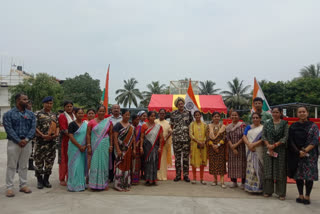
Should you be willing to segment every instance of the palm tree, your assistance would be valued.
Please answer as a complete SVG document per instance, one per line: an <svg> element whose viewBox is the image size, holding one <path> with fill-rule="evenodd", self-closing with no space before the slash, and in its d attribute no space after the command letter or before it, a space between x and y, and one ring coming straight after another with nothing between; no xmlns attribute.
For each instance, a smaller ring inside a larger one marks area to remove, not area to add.
<svg viewBox="0 0 320 214"><path fill-rule="evenodd" d="M164 94L166 91L166 85L164 84L160 84L160 82L158 81L153 82L152 80L151 84L148 84L147 87L150 90L148 91L144 91L142 92L144 99L140 102L140 106L148 107L146 106L149 104L152 94Z"/></svg>
<svg viewBox="0 0 320 214"><path fill-rule="evenodd" d="M231 91L222 91L223 97L226 104L229 108L237 109L241 109L247 107L248 107L248 100L250 99L250 95L247 92L247 91L250 87L250 85L244 86L243 83L243 79L240 83L240 81L237 77L233 79L232 82L228 81L228 83L227 83L230 90Z"/></svg>
<svg viewBox="0 0 320 214"><path fill-rule="evenodd" d="M142 99L144 98L138 88L137 90L135 87L138 82L135 78L130 78L132 79L124 80L124 89L120 89L116 90L116 94L120 94L114 99L116 100L118 104L123 104L125 108L129 103L129 107L130 109L132 102L137 108L138 103L137 102L137 98Z"/></svg>
<svg viewBox="0 0 320 214"><path fill-rule="evenodd" d="M216 83L210 80L208 80L204 82L200 81L200 88L199 86L200 91L200 95L213 95L217 94L218 91L222 89L214 89L214 87L216 84Z"/></svg>
<svg viewBox="0 0 320 214"><path fill-rule="evenodd" d="M320 78L320 63L316 64L318 65L314 65L312 64L308 66L306 66L300 70L300 73L301 77L306 78Z"/></svg>

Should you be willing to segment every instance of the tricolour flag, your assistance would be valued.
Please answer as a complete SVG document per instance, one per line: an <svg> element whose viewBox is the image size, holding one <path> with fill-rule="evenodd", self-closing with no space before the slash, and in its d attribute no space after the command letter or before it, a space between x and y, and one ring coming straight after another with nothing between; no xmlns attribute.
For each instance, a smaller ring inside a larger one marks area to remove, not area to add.
<svg viewBox="0 0 320 214"><path fill-rule="evenodd" d="M107 108L108 108L108 93L109 77L109 73L110 65L109 63L108 67L106 79L106 83L104 93L103 105Z"/></svg>
<svg viewBox="0 0 320 214"><path fill-rule="evenodd" d="M192 87L191 80L189 80L189 85L187 93L185 99L185 108L190 111L191 111L192 115L193 115L193 114L196 110L200 110L200 109L197 103Z"/></svg>
<svg viewBox="0 0 320 214"><path fill-rule="evenodd" d="M255 77L254 80L254 87L252 100L253 100L257 97L258 97L262 98L263 102L263 105L262 110L265 111L269 111L269 113L271 109L268 103L266 98L265 97L263 92L257 80L256 79ZM252 101L252 112L255 112L254 104Z"/></svg>

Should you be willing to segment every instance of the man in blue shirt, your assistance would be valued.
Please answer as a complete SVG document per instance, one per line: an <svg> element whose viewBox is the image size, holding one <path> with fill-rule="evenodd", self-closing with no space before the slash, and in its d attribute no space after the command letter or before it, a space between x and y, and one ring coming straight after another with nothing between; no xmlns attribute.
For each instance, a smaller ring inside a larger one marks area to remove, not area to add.
<svg viewBox="0 0 320 214"><path fill-rule="evenodd" d="M19 164L19 169L18 169L20 181L20 192L29 193L33 192L27 187L27 171L28 161L31 154L32 145L29 143L33 138L35 134L36 122L35 115L30 111L26 109L28 102L28 97L24 94L18 94L15 96L16 106L3 115L3 124L7 134L8 143L7 150L7 161L6 184L7 188L6 195L8 197L12 197L15 195L13 191L13 182L18 162Z"/></svg>

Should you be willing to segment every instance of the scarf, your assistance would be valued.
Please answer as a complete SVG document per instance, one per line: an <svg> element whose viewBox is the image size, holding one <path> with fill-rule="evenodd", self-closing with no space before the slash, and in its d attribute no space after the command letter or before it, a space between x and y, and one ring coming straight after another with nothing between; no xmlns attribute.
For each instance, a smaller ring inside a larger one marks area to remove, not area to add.
<svg viewBox="0 0 320 214"><path fill-rule="evenodd" d="M74 119L71 118L69 114L65 111L64 112L64 113L67 119L68 125L75 120L75 116L72 112L73 118Z"/></svg>

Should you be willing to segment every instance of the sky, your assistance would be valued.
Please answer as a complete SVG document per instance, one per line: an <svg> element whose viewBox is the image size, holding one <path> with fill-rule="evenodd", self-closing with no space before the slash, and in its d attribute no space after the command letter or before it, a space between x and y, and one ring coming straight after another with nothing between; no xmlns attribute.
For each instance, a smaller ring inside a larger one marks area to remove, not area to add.
<svg viewBox="0 0 320 214"><path fill-rule="evenodd" d="M107 67L110 63L110 103L114 102L116 90L123 87L123 80L133 77L139 81L137 87L142 91L146 90L146 85L152 81L158 81L169 86L170 81L188 78L201 81L210 80L215 81L216 87L228 91L227 82L237 77L247 85L253 85L253 79L273 81L286 81L298 76L302 67L320 62L320 12L320 0L270 0L266 1L248 0L163 0L159 1L145 0L57 0L53 1L43 0L0 0L0 44L1 74L8 73L11 60L24 65L24 70L36 74L44 71L60 79L70 78L88 72L94 79L100 79L101 89L105 84Z"/></svg>

